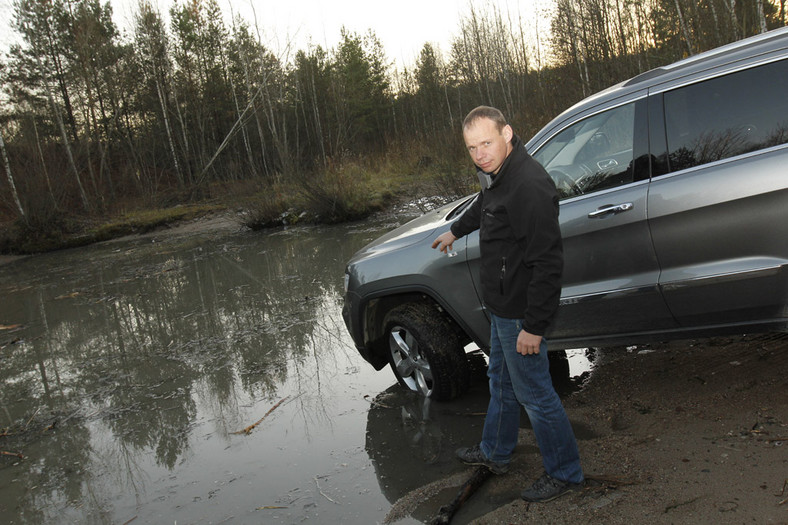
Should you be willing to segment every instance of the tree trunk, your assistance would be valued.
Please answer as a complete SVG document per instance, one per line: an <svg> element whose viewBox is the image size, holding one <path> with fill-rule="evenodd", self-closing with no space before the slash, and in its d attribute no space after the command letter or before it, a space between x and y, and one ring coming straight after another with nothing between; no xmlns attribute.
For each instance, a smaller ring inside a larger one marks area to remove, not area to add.
<svg viewBox="0 0 788 525"><path fill-rule="evenodd" d="M160 81L154 69L154 74L156 77L156 83L157 93L160 103L169 145L173 159L176 174L180 188L184 188L184 180L180 168L170 125L166 103Z"/></svg>
<svg viewBox="0 0 788 525"><path fill-rule="evenodd" d="M263 129L255 102L260 90L253 94L253 88L249 68L249 58L247 54L241 50L239 45L239 56L243 66L244 78L246 85L247 108L250 108L254 117L257 129L262 163L262 171L265 175L270 171L265 150L265 138ZM263 56L260 58L264 60ZM259 43L259 34L258 41Z"/></svg>
<svg viewBox="0 0 788 525"><path fill-rule="evenodd" d="M13 198L21 217L27 225L27 218L18 195L12 173L10 163L8 158L4 141L1 132L0 135L0 151L4 164L6 173Z"/></svg>
<svg viewBox="0 0 788 525"><path fill-rule="evenodd" d="M736 9L736 0L729 0L728 4L726 4L729 10L731 25L733 30L734 40L738 40L740 37L740 32L738 20L735 9Z"/></svg>
<svg viewBox="0 0 788 525"><path fill-rule="evenodd" d="M535 41L536 57L536 66L535 71L536 71L538 91L542 102L542 107L546 112L548 108L542 76L543 66L541 47L542 46L540 36L539 19L539 13L535 12L535 35L536 43ZM536 12L536 7L533 8Z"/></svg>
<svg viewBox="0 0 788 525"><path fill-rule="evenodd" d="M767 28L764 9L763 0L756 0L757 12L759 20L760 33L764 33L767 32Z"/></svg>
<svg viewBox="0 0 788 525"><path fill-rule="evenodd" d="M70 143L68 142L68 138L62 116L56 105L48 80L44 82L48 99L56 120L67 156L68 160L76 179L84 209L88 212L91 207L80 177L79 172L75 163ZM43 68L39 59L38 63L43 75Z"/></svg>
<svg viewBox="0 0 788 525"><path fill-rule="evenodd" d="M250 173L256 174L257 172L251 147L245 122L245 117L241 124L241 129L244 146L249 164ZM236 91L234 81L229 76L232 95L236 112L237 119L242 119L242 114L240 109Z"/></svg>
<svg viewBox="0 0 788 525"><path fill-rule="evenodd" d="M244 68L244 72L247 84L247 97L249 97L248 104L254 113L260 144L260 148L261 152L263 173L268 174L274 171L273 166L269 166L268 157L266 150L266 143L263 128L258 111L258 109L254 101L261 92L261 87L252 96L252 85L249 72L249 58L245 53L243 58ZM255 22L255 27L258 45L260 46L261 53L260 57L264 64L265 58L262 49L262 37L255 9L254 8L254 2L250 2Z"/></svg>
<svg viewBox="0 0 788 525"><path fill-rule="evenodd" d="M35 136L37 149L41 163L42 169L47 185L48 191L52 200L53 206L55 210L59 210L59 207L53 191L51 182L45 160L38 131L38 127L35 121L35 116L32 114L31 119Z"/></svg>
<svg viewBox="0 0 788 525"><path fill-rule="evenodd" d="M585 51L581 49L576 36L575 14L573 4L574 0L568 0L566 4L568 11L568 18L572 49L575 56L582 87L583 97L590 95L590 83Z"/></svg>
<svg viewBox="0 0 788 525"><path fill-rule="evenodd" d="M688 50L689 55L691 56L695 54L693 46L690 37L689 31L680 7L679 0L674 0L675 5L677 10L679 21L682 31ZM735 0L730 1L735 2Z"/></svg>
<svg viewBox="0 0 788 525"><path fill-rule="evenodd" d="M715 39L714 41L716 45L720 45L720 39L722 32L720 27L719 18L715 4L712 0L710 3L710 7L714 23L714 31Z"/></svg>

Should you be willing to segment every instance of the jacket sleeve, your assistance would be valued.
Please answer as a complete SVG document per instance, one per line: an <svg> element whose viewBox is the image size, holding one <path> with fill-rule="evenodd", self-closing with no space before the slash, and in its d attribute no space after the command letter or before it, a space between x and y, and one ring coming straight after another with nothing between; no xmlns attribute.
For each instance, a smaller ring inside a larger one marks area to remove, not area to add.
<svg viewBox="0 0 788 525"><path fill-rule="evenodd" d="M521 185L517 201L523 203L510 209L508 213L513 214L511 222L516 240L524 251L524 263L532 275L527 290L527 306L523 316L523 327L527 332L537 335L544 335L559 305L561 289L561 277L563 269L563 247L558 217L559 205L554 183L541 166L533 161L535 165L525 184Z"/></svg>
<svg viewBox="0 0 788 525"><path fill-rule="evenodd" d="M480 228L482 198L482 191L474 199L474 200L457 221L452 224L450 228L453 235L458 239Z"/></svg>

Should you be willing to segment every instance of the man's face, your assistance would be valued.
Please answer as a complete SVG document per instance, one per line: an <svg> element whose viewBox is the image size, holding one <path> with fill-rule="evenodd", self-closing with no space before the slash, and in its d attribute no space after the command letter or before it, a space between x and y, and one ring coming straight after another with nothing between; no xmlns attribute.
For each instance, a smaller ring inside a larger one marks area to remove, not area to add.
<svg viewBox="0 0 788 525"><path fill-rule="evenodd" d="M463 131L464 140L468 151L474 163L482 170L488 173L497 174L506 158L512 150L511 140L514 133L508 124L499 131L494 121L487 118L479 118L469 124Z"/></svg>

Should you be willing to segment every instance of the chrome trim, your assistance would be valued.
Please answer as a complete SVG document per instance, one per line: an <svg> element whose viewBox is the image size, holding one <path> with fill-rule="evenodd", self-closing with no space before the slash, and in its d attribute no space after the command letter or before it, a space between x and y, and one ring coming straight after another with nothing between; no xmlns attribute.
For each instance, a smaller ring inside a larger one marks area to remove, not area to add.
<svg viewBox="0 0 788 525"><path fill-rule="evenodd" d="M634 208L634 203L622 203L617 205L609 205L603 206L593 211L588 213L588 218L598 218L606 216L610 214L617 214L623 212L628 211Z"/></svg>
<svg viewBox="0 0 788 525"><path fill-rule="evenodd" d="M734 281L764 277L771 277L780 273L787 265L777 265L774 266L744 270L739 272L731 272L707 276L701 276L689 279L664 283L660 283L660 288L664 291L674 291L699 286L704 286Z"/></svg>
<svg viewBox="0 0 788 525"><path fill-rule="evenodd" d="M604 291L565 297L562 297L559 302L559 306L572 305L596 300L605 299L611 296L617 297L640 294L648 292L657 288L657 285L646 286Z"/></svg>

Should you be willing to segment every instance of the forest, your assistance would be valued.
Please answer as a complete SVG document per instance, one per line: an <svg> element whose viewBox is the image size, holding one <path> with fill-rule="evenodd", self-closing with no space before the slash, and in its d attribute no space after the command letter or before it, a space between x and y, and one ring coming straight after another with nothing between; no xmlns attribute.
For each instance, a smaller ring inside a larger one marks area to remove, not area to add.
<svg viewBox="0 0 788 525"><path fill-rule="evenodd" d="M0 55L0 253L34 252L119 233L118 217L183 217L186 209L243 208L249 227L275 224L303 209L318 221L333 222L363 217L409 185L429 183L448 196L470 190L471 176L458 127L465 114L480 103L500 107L520 136L527 138L558 113L588 95L647 70L786 24L786 0L553 0L547 11L511 13L491 2L469 1L448 50L425 41L415 64L395 67L372 27L363 35L342 29L338 45L327 50L319 45L281 52L265 47L256 22L235 17L230 24L215 0L176 1L165 16L147 0L139 1L131 30L121 32L113 21L111 5L97 0L13 0L12 24L19 41ZM99 223L105 226L103 233L85 234Z"/></svg>

